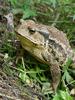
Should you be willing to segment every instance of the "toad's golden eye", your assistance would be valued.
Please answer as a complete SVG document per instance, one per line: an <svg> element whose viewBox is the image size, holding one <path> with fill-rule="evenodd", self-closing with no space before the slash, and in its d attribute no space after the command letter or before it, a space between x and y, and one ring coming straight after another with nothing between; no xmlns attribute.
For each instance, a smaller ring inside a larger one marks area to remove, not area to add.
<svg viewBox="0 0 75 100"><path fill-rule="evenodd" d="M35 32L35 29L30 29L32 28L28 27L29 32L32 34L36 33Z"/></svg>

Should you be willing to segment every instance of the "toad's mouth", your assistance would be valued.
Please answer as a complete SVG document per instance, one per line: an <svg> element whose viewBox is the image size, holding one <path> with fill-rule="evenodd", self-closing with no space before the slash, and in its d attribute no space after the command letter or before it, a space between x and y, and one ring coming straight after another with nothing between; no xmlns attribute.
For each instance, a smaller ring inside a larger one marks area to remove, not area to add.
<svg viewBox="0 0 75 100"><path fill-rule="evenodd" d="M27 35L24 35L24 36L18 33L17 35L19 39L22 43L23 44L29 47L31 46L35 48L39 47L43 47L43 43L38 42L40 41L35 40L31 37Z"/></svg>

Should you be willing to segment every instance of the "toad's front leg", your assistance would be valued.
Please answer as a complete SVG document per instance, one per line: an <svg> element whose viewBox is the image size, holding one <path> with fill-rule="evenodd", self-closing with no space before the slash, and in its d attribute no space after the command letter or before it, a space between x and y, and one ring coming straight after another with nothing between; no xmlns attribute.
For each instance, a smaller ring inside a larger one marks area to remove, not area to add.
<svg viewBox="0 0 75 100"><path fill-rule="evenodd" d="M57 89L60 82L61 73L59 65L57 61L55 60L54 59L54 58L50 53L46 51L47 52L43 52L42 55L45 61L46 60L50 66L50 70L52 78L52 86L54 91L56 92Z"/></svg>

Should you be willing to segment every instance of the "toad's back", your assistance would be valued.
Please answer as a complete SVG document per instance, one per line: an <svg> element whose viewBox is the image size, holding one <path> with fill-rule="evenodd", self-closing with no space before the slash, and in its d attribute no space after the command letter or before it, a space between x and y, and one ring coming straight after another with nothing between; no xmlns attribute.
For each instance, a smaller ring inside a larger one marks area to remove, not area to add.
<svg viewBox="0 0 75 100"><path fill-rule="evenodd" d="M61 45L67 47L65 48L70 48L69 42L66 36L66 34L61 31L60 31L56 28L52 26L49 26L41 24L35 24L36 27L41 30L41 29L44 30L48 30L49 32L49 38L54 40L56 43L61 44Z"/></svg>

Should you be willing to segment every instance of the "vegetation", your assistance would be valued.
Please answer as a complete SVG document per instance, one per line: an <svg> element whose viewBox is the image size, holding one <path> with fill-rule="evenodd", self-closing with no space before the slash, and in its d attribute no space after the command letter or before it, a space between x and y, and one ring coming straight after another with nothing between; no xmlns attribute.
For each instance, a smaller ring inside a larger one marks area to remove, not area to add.
<svg viewBox="0 0 75 100"><path fill-rule="evenodd" d="M2 67L3 73L5 73L6 76L16 77L17 76L20 83L24 88L29 87L34 91L36 95L34 97L32 96L34 93L33 94L29 93L27 94L34 98L34 100L73 100L73 97L69 94L71 94L71 90L74 89L75 85L75 70L71 69L72 63L71 59L68 59L67 63L62 67L62 71L61 83L56 94L55 95L50 87L51 85L51 80L49 79L50 75L49 68L47 65L42 64L39 62L28 53L26 52L28 51L24 51L24 55L23 56L21 55L18 56L17 52L20 52L21 46L14 42L17 39L16 38L15 33L15 31L13 35L12 31L10 34L7 30L6 32L6 26L4 26L6 21L2 19L4 21L0 26L5 27L4 30L2 27L0 30L1 35L0 39L1 43L0 48L0 55L3 55L1 56L0 57L0 62ZM12 12L14 16L14 24L15 28L19 23L21 18L22 19L26 20L27 19L32 19L39 22L49 25L52 25L56 27L66 33L70 43L73 49L75 49L75 1L73 0L4 0L9 3L11 4L6 6L7 7L12 8L8 11L7 10L9 9L3 9L2 7L2 14L0 14L0 16L4 16L5 11L6 12ZM14 38L15 40L13 41L13 39L11 38ZM17 59L20 58L19 60ZM75 93L74 94L75 96Z"/></svg>

